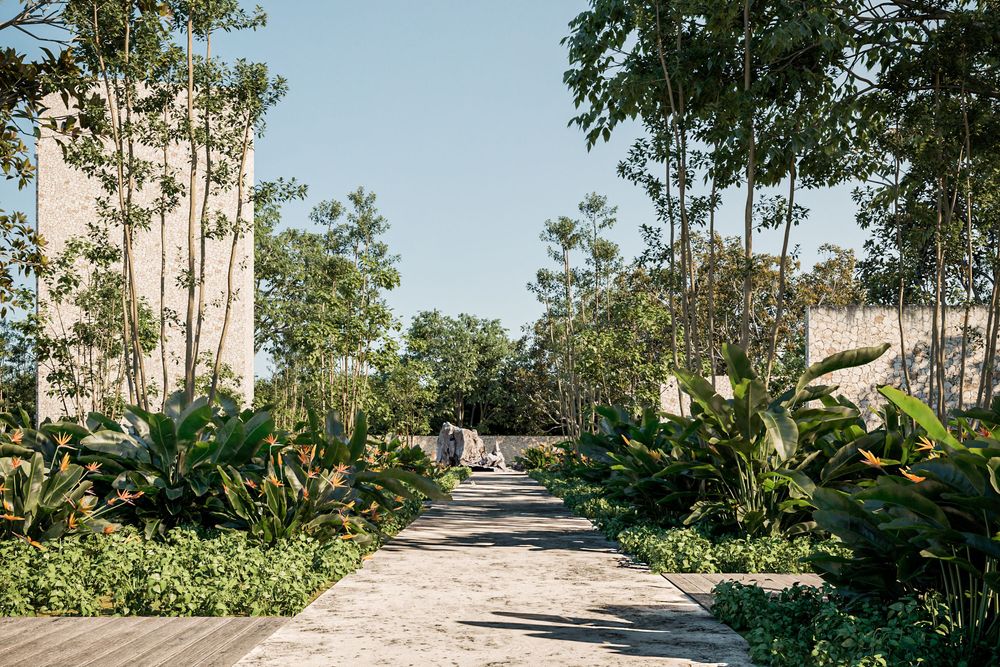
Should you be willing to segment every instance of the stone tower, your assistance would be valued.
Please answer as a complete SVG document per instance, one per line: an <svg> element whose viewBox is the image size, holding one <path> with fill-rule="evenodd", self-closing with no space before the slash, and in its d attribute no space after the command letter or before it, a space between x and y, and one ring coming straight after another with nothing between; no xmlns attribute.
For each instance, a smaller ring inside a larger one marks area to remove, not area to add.
<svg viewBox="0 0 1000 667"><path fill-rule="evenodd" d="M171 315L166 338L166 365L159 344L145 356L147 382L157 393L161 393L165 365L168 394L182 387L185 347L183 324L188 292L182 281L187 265L189 194L184 192L177 207L166 215L163 231L166 243L161 245L161 224L157 214L148 230L136 230L134 241L137 293L151 311L158 326L161 309ZM108 195L97 182L64 160L62 148L50 131L44 129L37 143L37 223L39 233L46 239L48 258L58 257L71 239L88 235L88 226L98 220L98 200ZM235 295L222 361L235 375L236 391L247 407L252 400L254 373L254 243L251 223L238 241L236 254ZM199 351L214 355L219 343L226 300L228 267L232 238L208 239L205 254L205 312ZM48 377L52 369L40 363L37 383L38 419L73 414L73 409ZM67 330L80 316L79 309L67 304L41 311L45 325L54 333ZM177 170L179 180L186 185L191 150L183 144L173 144L167 151L168 168ZM208 209L235 217L236 188L209 196ZM249 195L253 182L253 156L251 151L245 178L246 188L242 218L251 222L254 215ZM160 191L155 184L143 188L136 200L137 206L151 206ZM200 217L204 192L204 153L199 158L196 200ZM139 147L139 158L162 162L162 148ZM38 303L50 303L51 290L45 280L38 280ZM58 116L64 109L57 96L46 100L51 113ZM121 247L121 228L109 229L109 241ZM210 373L211 365L200 363L198 375ZM165 275L165 288L161 304L161 269ZM79 265L81 275L88 268Z"/></svg>

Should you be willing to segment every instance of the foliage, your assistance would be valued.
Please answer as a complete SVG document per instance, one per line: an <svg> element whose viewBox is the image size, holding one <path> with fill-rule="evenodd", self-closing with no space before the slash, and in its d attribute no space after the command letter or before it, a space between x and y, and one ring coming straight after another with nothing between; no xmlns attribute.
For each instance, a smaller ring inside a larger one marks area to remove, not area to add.
<svg viewBox="0 0 1000 667"><path fill-rule="evenodd" d="M364 552L358 544L345 541L322 542L303 536L262 547L244 533L175 528L166 532L162 540L145 540L131 528L108 536L64 539L41 550L13 540L0 542L4 562L11 564L10 576L0 586L0 612L5 615L54 614L94 616L106 614L188 616L241 615L290 615L298 612L320 590L359 567Z"/></svg>
<svg viewBox="0 0 1000 667"><path fill-rule="evenodd" d="M384 237L390 228L387 219L377 210L375 194L360 187L347 195L349 208L337 200L323 201L313 208L309 219L323 231L311 232L298 229L275 230L277 219L274 209L255 225L255 280L255 346L270 355L275 365L267 400L274 405L277 420L286 427L305 418L307 397L322 410L335 409L351 419L358 410L368 410L373 406L372 375L390 370L396 361L396 341L391 337L399 326L385 300L388 292L399 286L398 257L392 253Z"/></svg>
<svg viewBox="0 0 1000 667"><path fill-rule="evenodd" d="M914 592L936 591L942 594L969 658L983 645L993 650L1000 646L1000 539L1000 484L996 479L1000 443L989 435L972 434L962 443L939 422L930 406L888 386L880 390L928 434L922 457L898 476L884 471L870 486L852 491L818 488L812 491L816 523L836 536L853 552L849 557L818 557L813 559L826 579L846 589L890 599Z"/></svg>
<svg viewBox="0 0 1000 667"><path fill-rule="evenodd" d="M5 179L16 181L19 188L25 188L34 176L35 166L24 137L32 134L32 127L47 110L44 101L47 95L57 93L66 99L84 97L80 70L68 43L63 3L56 0L33 0L7 4L0 25L0 34L9 39L14 32L30 37L35 54L24 53L11 46L0 47L0 78L4 83L0 101L0 169ZM28 292L18 287L19 279L44 271L46 263L44 238L40 237L24 212L0 210L0 318L7 319L13 310L31 307L32 301ZM76 119L71 115L45 124L50 130L69 134L76 130Z"/></svg>
<svg viewBox="0 0 1000 667"><path fill-rule="evenodd" d="M840 352L813 364L800 376L794 386L774 398L753 370L745 353L738 346L728 345L722 348L734 399L723 399L706 379L679 369L676 373L679 381L692 400L692 418L678 418L688 441L680 444L694 449L698 459L686 467L697 477L709 483L709 495L694 504L685 522L690 523L709 518L732 525L749 534L772 534L804 530L800 493L788 485L787 472L801 472L823 452L820 443L861 422L858 409L831 399L835 387L811 385L814 380L832 371L866 364L880 356L889 345Z"/></svg>
<svg viewBox="0 0 1000 667"><path fill-rule="evenodd" d="M908 667L920 665L939 667L958 667L972 664L962 660L949 633L949 610L938 597L920 598L911 595L887 605L851 600L829 587L819 589L796 584L772 597L760 587L725 581L715 588L712 612L720 620L742 633L750 645L750 656L755 664L773 667L831 667L835 666L868 667Z"/></svg>
<svg viewBox="0 0 1000 667"><path fill-rule="evenodd" d="M514 460L513 464L515 468L526 471L545 471L560 465L563 461L563 457L560 449L546 444L534 447L530 447L523 450Z"/></svg>
<svg viewBox="0 0 1000 667"><path fill-rule="evenodd" d="M100 466L92 479L102 481L108 490L107 502L111 504L123 503L131 508L129 513L144 524L147 535L184 523L211 524L210 516L222 509L222 481L218 466L253 467L266 438L272 434L274 424L268 412L230 414L213 411L205 398L183 407L182 393L176 393L163 413L150 413L131 405L125 413L131 428L126 428L94 412L87 421L95 431L80 441L81 461Z"/></svg>
<svg viewBox="0 0 1000 667"><path fill-rule="evenodd" d="M366 420L362 412L355 421L355 433L349 441L343 439L334 415L328 416L326 433L307 431L296 438L298 445L277 448L269 455L266 469L257 476L251 472L243 474L234 466L218 467L227 501L229 526L248 531L252 537L266 543L303 533L326 541L336 536L365 543L371 539L370 532L377 532L378 507L391 516L404 508L405 502L427 497L442 499L449 497L429 479L434 466L419 448L406 447L397 441L371 444L367 440ZM382 489L394 492L392 499Z"/></svg>
<svg viewBox="0 0 1000 667"><path fill-rule="evenodd" d="M0 579L0 615L164 615L169 616L294 615L324 589L361 566L364 556L380 546L384 537L365 544L352 540L319 540L302 534L265 545L244 531L180 527L167 530L160 539L147 539L131 526L111 534L75 535L34 547L23 540L0 540L0 561L9 564L8 575ZM408 524L421 510L420 502L407 501L398 513L381 519L379 527L382 536L392 536ZM445 470L436 481L447 492L470 475L469 468Z"/></svg>
<svg viewBox="0 0 1000 667"><path fill-rule="evenodd" d="M81 529L88 529L97 531L114 530L115 526L100 518L97 497L88 494L93 482L85 479L89 472L82 466L70 463L69 453L64 450L57 463L47 466L41 452L26 450L28 457L12 456L0 458L0 497L3 513L0 517L0 538L17 537L36 546L41 541L53 540ZM16 445L0 444L1 449L16 449Z"/></svg>
<svg viewBox="0 0 1000 667"><path fill-rule="evenodd" d="M531 476L544 484L552 494L561 497L569 508L592 521L608 538L618 542L623 551L648 564L654 572L757 572L788 573L811 572L811 567L805 559L822 553L844 555L845 551L833 543L817 541L808 537L789 539L778 536L758 537L742 537L730 535L717 535L707 526L665 528L647 513L639 510L635 505L612 498L606 488L590 484L559 472L533 471Z"/></svg>
<svg viewBox="0 0 1000 667"><path fill-rule="evenodd" d="M30 414L34 414L36 401L35 358L30 332L31 326L24 320L3 319L0 323L0 413L22 408Z"/></svg>

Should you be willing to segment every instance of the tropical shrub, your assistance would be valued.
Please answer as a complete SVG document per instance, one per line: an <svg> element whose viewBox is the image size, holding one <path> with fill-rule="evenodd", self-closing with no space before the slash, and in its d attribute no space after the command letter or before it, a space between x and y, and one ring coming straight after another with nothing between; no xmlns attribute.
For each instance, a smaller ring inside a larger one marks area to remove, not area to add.
<svg viewBox="0 0 1000 667"><path fill-rule="evenodd" d="M430 477L434 473L438 466L420 446L411 446L398 437L394 437L390 439L377 439L368 443L369 454L372 458L372 467L381 469L394 468L409 471L425 477Z"/></svg>
<svg viewBox="0 0 1000 667"><path fill-rule="evenodd" d="M231 415L215 413L205 398L184 407L180 393L168 400L164 413L150 413L131 405L126 412L129 429L96 413L89 415L88 424L94 432L80 440L80 462L97 466L93 479L105 483L108 504L131 508L127 514L144 524L147 534L161 533L170 527L185 523L212 525L212 516L224 510L222 480L219 471L220 465L248 469L264 466L259 454L268 437L273 444L274 422L266 411Z"/></svg>
<svg viewBox="0 0 1000 667"><path fill-rule="evenodd" d="M377 462L378 450L372 451L367 429L367 421L364 412L357 413L354 424L354 432L348 437L334 410L329 412L321 425L317 412L309 408L308 419L293 441L305 469L339 473L352 492L358 510L363 513L376 513L379 508L390 513L398 503L397 498L413 498L416 491L431 499L444 500L448 498L431 479L415 472L398 467L378 467Z"/></svg>
<svg viewBox="0 0 1000 667"><path fill-rule="evenodd" d="M905 597L888 604L853 600L828 587L818 588L796 585L772 596L759 587L732 582L724 582L715 587L712 611L715 616L742 634L747 639L754 664L773 667L972 667L964 661L950 633L949 608L937 597Z"/></svg>
<svg viewBox="0 0 1000 667"><path fill-rule="evenodd" d="M126 526L111 535L84 533L34 546L20 540L0 540L0 561L5 564L5 576L0 577L0 616L43 614L85 615L292 615L299 612L316 594L360 566L363 557L381 545L381 537L362 545L357 540L320 540L301 533L266 545L244 531L183 527L171 528L155 539L146 539L136 527ZM382 535L393 535L404 527L422 510L420 501L405 501L398 512L380 519L379 530ZM449 492L472 472L466 467L440 472L436 483Z"/></svg>
<svg viewBox="0 0 1000 667"><path fill-rule="evenodd" d="M391 514L399 510L403 501L425 498L444 499L449 498L431 479L415 470L430 472L434 469L425 454L417 448L403 447L397 442L387 443L369 441L365 413L357 413L353 434L348 438L334 411L329 413L321 429L316 412L309 410L309 426L295 437L294 444L278 447L269 454L265 470L261 474L243 473L232 465L219 468L227 501L227 525L246 530L255 538L267 543L302 532L323 539L329 539L336 534L365 541L370 539L368 533L377 531L375 524L380 511Z"/></svg>
<svg viewBox="0 0 1000 667"><path fill-rule="evenodd" d="M36 546L40 541L58 538L81 529L100 531L116 529L114 525L101 518L97 497L88 493L93 483L85 478L89 471L71 462L69 453L64 453L57 463L47 466L41 452L33 452L29 458L14 456L0 458L0 500L2 507L0 518L0 538L17 537Z"/></svg>
<svg viewBox="0 0 1000 667"><path fill-rule="evenodd" d="M688 513L696 501L701 484L694 474L698 470L696 454L684 444L683 426L673 421L661 422L655 410L647 409L637 419L620 408L600 407L596 409L601 418L597 433L581 435L579 449L583 458L580 462L594 472L606 471L602 483L607 489L610 495L635 504L644 510L671 520L678 519Z"/></svg>
<svg viewBox="0 0 1000 667"><path fill-rule="evenodd" d="M836 544L806 536L790 539L780 536L745 537L715 534L709 526L667 527L660 525L634 505L606 496L607 491L601 487L567 477L563 473L533 471L531 476L545 485L552 494L563 499L566 505L576 513L589 519L610 539L618 542L622 550L648 565L653 572L751 572L796 573L813 571L808 558L817 554L836 553L842 555L848 553Z"/></svg>
<svg viewBox="0 0 1000 667"><path fill-rule="evenodd" d="M810 489L817 525L837 536L853 552L848 556L819 556L812 559L825 578L843 589L891 600L910 594L934 591L942 594L969 658L983 651L998 652L1000 642L1000 441L974 431L960 430L968 439L960 442L921 401L886 386L881 392L927 433L923 457L897 475L885 470L872 485L848 492L825 488ZM872 465L883 470L883 463L876 459Z"/></svg>
<svg viewBox="0 0 1000 667"><path fill-rule="evenodd" d="M802 532L811 529L808 519L808 503L784 473L806 471L823 453L823 443L844 441L843 430L853 430L852 436L864 431L858 408L832 397L836 387L810 384L828 372L868 363L882 355L889 345L850 350L830 356L810 366L789 390L772 397L764 383L758 378L743 350L734 345L724 345L722 352L735 398L723 399L706 379L679 368L675 372L679 382L692 399L691 418L671 417L680 427L677 446L688 451L691 461L679 467L707 483L702 498L694 503L684 522L690 524L708 520L738 529L741 533L754 535Z"/></svg>
<svg viewBox="0 0 1000 667"><path fill-rule="evenodd" d="M545 444L534 447L525 448L513 461L513 468L526 471L537 470L545 470L561 464L563 460L561 449L548 445Z"/></svg>

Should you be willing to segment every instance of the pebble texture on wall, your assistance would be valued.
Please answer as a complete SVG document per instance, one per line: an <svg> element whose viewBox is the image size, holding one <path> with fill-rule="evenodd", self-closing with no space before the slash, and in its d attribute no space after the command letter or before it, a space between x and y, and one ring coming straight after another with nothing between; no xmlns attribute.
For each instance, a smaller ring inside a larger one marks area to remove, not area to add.
<svg viewBox="0 0 1000 667"><path fill-rule="evenodd" d="M60 254L70 239L87 234L87 224L97 222L98 199L106 195L97 182L65 162L59 143L48 132L44 132L37 142L37 228L48 244L47 251L50 257ZM254 373L254 308L252 203L245 201L242 217L250 223L250 231L242 236L237 247L236 294L222 361L238 376L238 391L247 405L252 401ZM163 307L180 318L168 328L167 345L168 370L167 393L175 391L183 377L185 337L182 327L188 293L180 281L187 264L188 197L182 196L179 206L166 216L166 291ZM222 327L231 236L208 241L206 251L206 305L200 350L215 355ZM155 216L155 223L147 230L136 230L134 242L137 291L152 311L158 327L160 307L161 244L159 218ZM65 403L52 392L45 368L39 368L37 389L39 418L57 417L69 412ZM168 151L168 163L185 185L190 156L189 147L175 143ZM146 356L147 375L156 393L163 391L161 353L159 345ZM209 197L209 211L223 211L231 219L235 218L237 194L235 189ZM79 311L64 304L54 313L48 312L48 327L68 328L79 316ZM152 183L139 192L135 205L151 207L158 192L157 186ZM201 215L205 168L202 151L196 200ZM139 159L162 160L160 149L140 146ZM45 102L55 116L65 112L58 97L49 97ZM246 181L248 196L253 183L253 154L249 159ZM43 281L39 281L39 302L49 301L49 293ZM110 231L111 242L121 245L121 227ZM199 375L211 371L209 363L199 363Z"/></svg>
<svg viewBox="0 0 1000 667"><path fill-rule="evenodd" d="M867 412L868 408L880 405L885 401L876 389L885 383L905 390L898 315L894 307L853 306L840 308L810 307L806 315L806 364L814 363L833 353L853 348L890 343L891 347L883 356L871 364L830 373L816 382L839 385L839 392ZM909 374L912 393L926 401L930 398L930 355L934 311L933 307L908 307L904 312L902 326L906 349L905 361ZM970 311L968 342L965 363L965 381L962 390L965 406L975 405L980 379L985 347L985 335L988 313L986 307L976 307ZM964 308L948 308L945 313L946 332L945 347L945 398L949 407L957 407L960 385Z"/></svg>

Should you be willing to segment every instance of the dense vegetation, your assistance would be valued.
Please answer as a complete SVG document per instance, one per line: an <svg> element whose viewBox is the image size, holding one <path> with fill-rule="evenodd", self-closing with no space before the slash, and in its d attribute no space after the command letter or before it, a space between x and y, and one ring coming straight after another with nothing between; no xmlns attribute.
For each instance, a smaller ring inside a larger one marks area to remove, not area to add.
<svg viewBox="0 0 1000 667"><path fill-rule="evenodd" d="M1000 588L997 580L1000 489L996 475L1000 452L1000 403L957 413L946 428L927 405L890 386L881 389L888 402L878 423L869 428L854 405L811 382L829 371L872 361L884 348L858 349L834 355L811 366L787 392L771 398L740 348L730 345L723 348L734 398L723 399L707 380L681 370L676 374L692 400L691 417L646 412L638 419L619 409L601 408L602 429L563 446L561 451L531 451L518 461L524 466L541 469L534 475L628 551L658 571L815 571L837 588L834 596L798 588L772 601L758 588L723 587L719 600L719 615L750 638L756 660L773 665L817 664L986 664L1000 656ZM828 644L857 631L857 643ZM916 663L906 649L927 648Z"/></svg>
<svg viewBox="0 0 1000 667"><path fill-rule="evenodd" d="M9 577L0 592L0 609L7 613L247 614L295 613L320 589L357 567L361 558L417 515L425 499L441 499L465 474L437 468L422 451L399 442L369 439L364 414L359 412L349 435L332 412L323 420L312 410L293 433L276 429L270 414L209 405L206 398L184 407L182 392L176 393L163 413L148 413L135 406L127 408L127 427L95 412L84 422L47 422L36 429L24 424L27 415L0 415L0 540L0 551L17 576Z"/></svg>
<svg viewBox="0 0 1000 667"><path fill-rule="evenodd" d="M414 518L420 511L421 501L408 499L397 511L377 522L380 535L368 542L340 539L322 540L306 533L264 544L249 532L187 526L168 529L161 539L147 540L131 525L107 535L82 532L38 546L19 539L0 541L0 555L9 573L0 584L0 615L64 614L73 615L293 615L321 591L360 566L363 558ZM468 475L468 469L458 468L444 473L436 482L447 492Z"/></svg>

